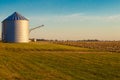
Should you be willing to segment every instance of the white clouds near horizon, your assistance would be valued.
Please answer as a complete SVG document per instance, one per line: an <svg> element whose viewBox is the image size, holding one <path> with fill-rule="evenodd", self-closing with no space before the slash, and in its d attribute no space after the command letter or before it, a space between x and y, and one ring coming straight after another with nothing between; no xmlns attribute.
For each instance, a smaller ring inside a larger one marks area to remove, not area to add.
<svg viewBox="0 0 120 80"><path fill-rule="evenodd" d="M30 16L26 17L29 18L30 22L30 27L35 27L44 24L45 26L44 28L38 29L34 31L30 34L30 37L50 39L64 39L62 40L71 39L93 39L110 40L120 40L120 26L120 15L103 16L99 16L95 15L96 16L90 15L86 15L83 13L74 13L76 14L62 15L45 16Z"/></svg>
<svg viewBox="0 0 120 80"><path fill-rule="evenodd" d="M48 16L40 16L30 17L31 22L31 26L33 24L37 26L38 25L43 24L46 26L43 29L43 33L42 31L40 32L36 30L36 35L34 34L34 30L33 33L31 34L32 38L34 35L39 38L57 39L93 39L110 40L120 40L118 33L119 34L120 34L119 29L120 31L119 25L120 27L120 15L104 16L94 16L86 15L82 13L74 13L76 14L64 15ZM37 34L41 34L40 36ZM45 28L45 32L44 30Z"/></svg>

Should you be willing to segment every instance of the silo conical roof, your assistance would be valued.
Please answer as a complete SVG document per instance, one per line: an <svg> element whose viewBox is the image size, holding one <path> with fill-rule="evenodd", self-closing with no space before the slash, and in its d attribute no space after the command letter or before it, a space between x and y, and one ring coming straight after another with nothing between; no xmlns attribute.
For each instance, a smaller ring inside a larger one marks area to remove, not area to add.
<svg viewBox="0 0 120 80"><path fill-rule="evenodd" d="M28 19L16 12L13 13L13 14L9 16L4 20L3 19L3 23L5 21L9 21L22 20L27 20L28 22Z"/></svg>

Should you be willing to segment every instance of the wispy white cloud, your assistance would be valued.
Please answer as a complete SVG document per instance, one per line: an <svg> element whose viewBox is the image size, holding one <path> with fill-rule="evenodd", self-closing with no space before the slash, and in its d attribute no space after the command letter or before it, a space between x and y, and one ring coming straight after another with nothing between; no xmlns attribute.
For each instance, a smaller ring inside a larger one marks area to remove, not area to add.
<svg viewBox="0 0 120 80"><path fill-rule="evenodd" d="M96 21L109 22L116 22L120 21L120 15L116 15L106 16L94 16L86 15L82 13L74 13L76 14L65 15L51 16L35 16L37 17L33 16L35 17L30 17L30 19L42 21L40 22L47 22L45 21L52 22L65 22L78 21Z"/></svg>

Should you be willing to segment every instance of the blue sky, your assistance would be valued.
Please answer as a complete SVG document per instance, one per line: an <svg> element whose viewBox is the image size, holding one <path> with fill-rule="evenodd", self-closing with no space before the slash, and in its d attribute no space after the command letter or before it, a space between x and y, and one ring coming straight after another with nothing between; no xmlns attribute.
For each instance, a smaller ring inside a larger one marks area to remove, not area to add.
<svg viewBox="0 0 120 80"><path fill-rule="evenodd" d="M36 30L30 33L30 37L33 38L33 37L36 38L55 39L76 39L74 40L81 39L91 39L110 40L120 40L120 0L0 0L0 21L1 21L11 14L16 11L21 14L23 15L30 20L30 28L43 24L46 26L44 27Z"/></svg>
<svg viewBox="0 0 120 80"><path fill-rule="evenodd" d="M6 9L8 13L9 12L18 11L24 13L28 15L35 15L33 14L40 15L52 15L56 14L54 15L64 14L77 13L81 13L81 12L92 15L101 15L105 14L105 15L109 13L110 14L117 14L119 9L120 9L119 2L120 4L120 0L0 0L0 8L2 9L1 12L7 12L3 9ZM3 10L5 11L2 11Z"/></svg>

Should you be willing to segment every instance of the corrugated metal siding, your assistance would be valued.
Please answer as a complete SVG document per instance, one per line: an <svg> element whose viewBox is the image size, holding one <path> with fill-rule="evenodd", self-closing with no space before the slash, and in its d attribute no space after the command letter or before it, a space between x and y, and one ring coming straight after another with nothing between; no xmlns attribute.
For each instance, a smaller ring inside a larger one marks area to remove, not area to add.
<svg viewBox="0 0 120 80"><path fill-rule="evenodd" d="M22 20L27 20L28 22L28 19L16 12L13 13L13 14L9 16L4 20L3 19L3 23L5 21L9 21Z"/></svg>
<svg viewBox="0 0 120 80"><path fill-rule="evenodd" d="M17 43L25 42L29 42L29 21L24 17L15 12L14 14L13 14L9 17L5 19L2 23L2 41L5 42L19 42Z"/></svg>

